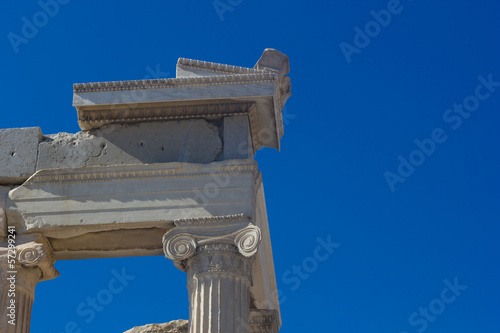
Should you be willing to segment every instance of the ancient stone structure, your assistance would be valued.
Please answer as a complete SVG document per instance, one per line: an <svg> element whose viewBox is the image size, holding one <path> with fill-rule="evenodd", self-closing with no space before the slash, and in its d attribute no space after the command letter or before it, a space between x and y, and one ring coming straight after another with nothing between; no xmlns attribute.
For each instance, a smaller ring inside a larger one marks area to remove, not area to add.
<svg viewBox="0 0 500 333"><path fill-rule="evenodd" d="M176 320L171 322L159 324L150 324L143 326L135 327L123 333L188 333L188 321L184 320Z"/></svg>
<svg viewBox="0 0 500 333"><path fill-rule="evenodd" d="M82 133L43 135L40 128L0 129L0 231L3 241L0 245L0 332L29 332L30 316L36 283L54 278L59 274L54 267L55 260L154 255L163 254L187 275L190 308L189 333L240 332L278 332L281 320L262 178L253 154L262 147L279 148L283 130L282 109L290 93L289 64L286 55L267 48L253 69L180 58L178 62L176 78L149 80L74 84L74 103Z"/></svg>

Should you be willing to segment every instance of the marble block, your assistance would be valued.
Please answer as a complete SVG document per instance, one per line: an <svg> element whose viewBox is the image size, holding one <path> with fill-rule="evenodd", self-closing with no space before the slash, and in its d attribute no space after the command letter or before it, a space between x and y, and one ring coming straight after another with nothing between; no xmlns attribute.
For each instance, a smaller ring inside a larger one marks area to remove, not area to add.
<svg viewBox="0 0 500 333"><path fill-rule="evenodd" d="M222 142L220 138L218 127L202 119L192 119L188 120L159 122L149 122L129 124L111 124L86 132L80 132L75 134L61 133L45 136L39 147L39 155L36 170L49 169L129 164L145 164L175 162L208 163L215 161L222 152Z"/></svg>
<svg viewBox="0 0 500 333"><path fill-rule="evenodd" d="M244 115L242 116L232 116L224 117L223 128L223 139L224 143L223 148L223 155L224 159L242 159L253 158L253 152L251 136L248 117Z"/></svg>
<svg viewBox="0 0 500 333"><path fill-rule="evenodd" d="M206 164L184 163L179 162L144 165L120 165L105 167L88 167L72 169L49 169L39 171L21 186L9 192L7 215L10 225L15 225L18 232L26 233L41 232L47 237L55 240L52 244L57 258L71 258L83 255L77 251L87 252L88 256L96 255L117 256L128 250L136 255L161 254L161 235L171 228L174 220L184 218L198 218L239 214L253 217L257 163L252 160L230 160ZM108 234L113 234L113 240L109 239ZM154 241L155 234L162 234Z"/></svg>
<svg viewBox="0 0 500 333"><path fill-rule="evenodd" d="M20 184L33 174L36 168L38 145L42 138L42 133L40 127L33 127L31 128L22 128L0 129L0 184Z"/></svg>

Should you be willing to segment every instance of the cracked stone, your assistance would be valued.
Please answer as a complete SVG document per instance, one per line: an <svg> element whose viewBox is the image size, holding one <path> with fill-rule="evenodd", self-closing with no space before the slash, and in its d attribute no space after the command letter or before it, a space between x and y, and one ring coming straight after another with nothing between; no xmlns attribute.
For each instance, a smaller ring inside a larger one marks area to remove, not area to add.
<svg viewBox="0 0 500 333"><path fill-rule="evenodd" d="M143 326L135 327L123 333L188 333L188 320L176 320L167 323L159 324L150 324Z"/></svg>

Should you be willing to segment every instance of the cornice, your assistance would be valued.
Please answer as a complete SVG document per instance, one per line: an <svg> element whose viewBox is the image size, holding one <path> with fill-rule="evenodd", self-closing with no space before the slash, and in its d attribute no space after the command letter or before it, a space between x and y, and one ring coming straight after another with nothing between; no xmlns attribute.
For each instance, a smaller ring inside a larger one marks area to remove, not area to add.
<svg viewBox="0 0 500 333"><path fill-rule="evenodd" d="M98 92L105 91L136 90L139 89L160 89L165 88L190 87L212 85L227 85L256 83L277 82L277 75L272 72L264 72L260 71L253 74L220 75L212 76L188 77L142 80L118 81L79 83L73 85L74 93Z"/></svg>
<svg viewBox="0 0 500 333"><path fill-rule="evenodd" d="M178 59L177 67L191 68L196 69L218 73L225 74L257 74L267 72L262 70L244 67L230 65L210 62L191 59L183 58Z"/></svg>
<svg viewBox="0 0 500 333"><path fill-rule="evenodd" d="M159 167L153 168L142 165L133 166L113 167L90 167L78 169L41 170L28 179L23 185L25 187L57 184L89 183L131 180L177 178L208 177L216 175L239 175L250 174L255 177L259 167L255 164L237 165L229 165L219 166L213 170L204 170L200 164L200 170L186 170L182 164L176 167Z"/></svg>
<svg viewBox="0 0 500 333"><path fill-rule="evenodd" d="M74 96L74 105L77 110L79 123L82 130L90 130L111 123L125 123L199 118L218 119L228 116L243 114L249 114L254 152L264 146L279 148L279 142L284 133L282 110L291 93L290 77L286 76L289 70L288 57L275 50L266 49L255 68L250 68L183 58L178 59L177 68L191 69L216 74L212 75L198 76L194 70L192 76L160 79L79 83L73 84ZM149 100L137 100L133 98L134 90L153 90ZM275 137L267 143L261 142L258 135L269 128ZM264 98L268 99L272 97L272 109L266 104L261 107L255 106ZM236 103L220 103L221 100L232 101L245 99L249 105L243 105ZM259 119L265 122L270 115L273 119L272 124L259 123ZM163 101L162 94L169 95ZM257 97L252 92L259 92ZM247 85L242 88L237 85ZM132 97L128 96L128 91Z"/></svg>
<svg viewBox="0 0 500 333"><path fill-rule="evenodd" d="M189 104L173 105L147 106L142 107L118 106L111 107L107 109L88 107L79 107L78 114L78 121L81 126L85 127L94 128L93 124L98 123L102 125L116 122L127 123L145 121L160 121L180 119L206 118L213 119L235 115L248 114L254 121L254 126L257 126L256 120L257 116L255 103L239 102L229 102L225 103Z"/></svg>

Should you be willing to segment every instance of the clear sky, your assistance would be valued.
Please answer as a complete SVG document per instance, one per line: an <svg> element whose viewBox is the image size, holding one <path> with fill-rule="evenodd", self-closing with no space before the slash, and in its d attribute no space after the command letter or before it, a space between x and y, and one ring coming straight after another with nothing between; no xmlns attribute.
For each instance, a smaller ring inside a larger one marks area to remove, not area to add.
<svg viewBox="0 0 500 333"><path fill-rule="evenodd" d="M263 174L283 322L281 332L389 333L414 332L500 332L500 284L499 258L500 186L498 146L500 139L500 49L498 45L500 5L499 1L432 1L412 0L340 1L264 1L236 0L206 1L61 1L57 8L42 1L0 1L0 128L40 126L44 134L79 131L72 101L72 83L175 77L175 63L181 57L252 67L266 48L276 48L290 57L292 96L286 104L285 131L280 150L262 149L256 156ZM57 279L38 284L33 312L32 333L86 332L122 332L136 325L188 318L186 276L162 256L100 260L60 261L55 264L61 275ZM116 274L129 276L123 282L123 289L107 304L94 311L86 302L104 289ZM335 244L328 256L315 256L317 246L330 242Z"/></svg>

